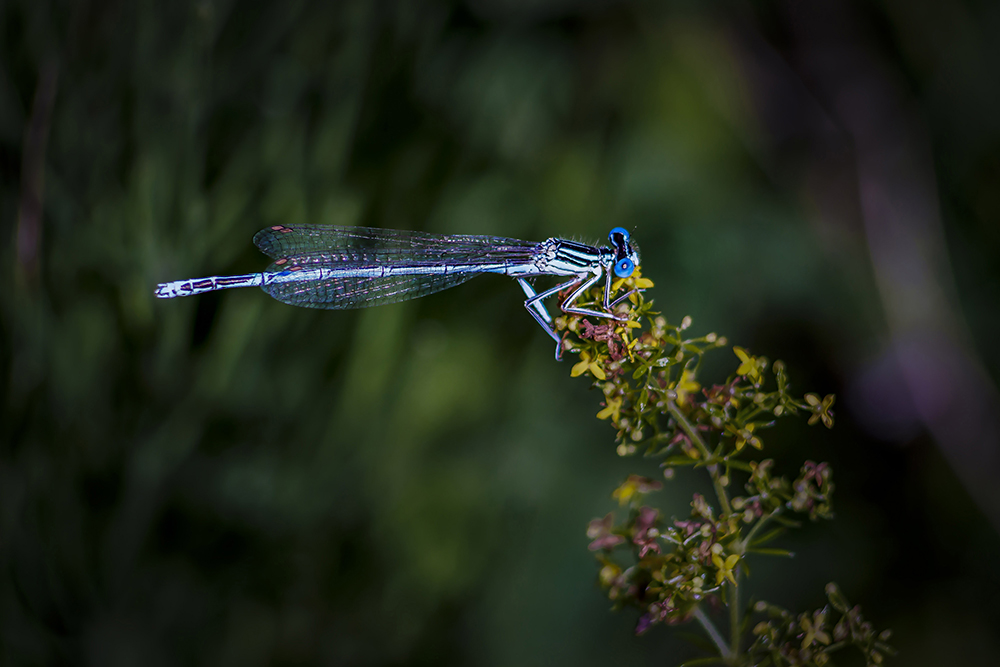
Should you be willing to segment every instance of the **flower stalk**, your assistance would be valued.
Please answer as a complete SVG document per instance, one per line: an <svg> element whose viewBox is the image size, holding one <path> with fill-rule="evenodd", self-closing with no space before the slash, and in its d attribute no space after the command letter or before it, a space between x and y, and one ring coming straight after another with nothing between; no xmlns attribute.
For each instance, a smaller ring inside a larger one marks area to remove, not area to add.
<svg viewBox="0 0 1000 667"><path fill-rule="evenodd" d="M700 606L694 608L692 615L700 624L719 651L720 656L724 662L729 663L732 659L733 652L729 647L725 639L708 616Z"/></svg>

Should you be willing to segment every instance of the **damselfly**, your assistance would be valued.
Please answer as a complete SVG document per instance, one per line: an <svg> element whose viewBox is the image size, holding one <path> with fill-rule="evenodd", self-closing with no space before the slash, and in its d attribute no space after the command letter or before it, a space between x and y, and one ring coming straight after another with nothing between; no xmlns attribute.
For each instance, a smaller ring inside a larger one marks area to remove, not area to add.
<svg viewBox="0 0 1000 667"><path fill-rule="evenodd" d="M631 276L639 262L638 252L626 230L618 226L609 232L610 247L599 248L568 240L552 238L539 243L482 235L450 235L361 227L274 225L255 234L254 244L275 261L262 273L201 278L158 284L155 294L160 298L172 298L228 288L259 286L272 297L290 305L327 309L351 309L398 302L445 290L486 272L516 277L526 296L525 307L556 343L556 359L561 357L561 342L543 300L565 290L572 290L559 304L562 312L622 321L612 310L628 293L611 302L613 275L623 279ZM577 306L577 300L603 277L605 281L602 310ZM551 275L571 278L539 293L526 279Z"/></svg>

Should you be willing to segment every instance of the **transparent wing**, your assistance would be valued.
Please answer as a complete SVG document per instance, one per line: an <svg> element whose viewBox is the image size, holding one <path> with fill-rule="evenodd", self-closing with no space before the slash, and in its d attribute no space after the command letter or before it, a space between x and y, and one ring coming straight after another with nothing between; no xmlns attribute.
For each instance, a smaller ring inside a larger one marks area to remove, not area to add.
<svg viewBox="0 0 1000 667"><path fill-rule="evenodd" d="M259 249L275 260L265 272L280 272L324 268L337 269L338 275L318 280L274 282L261 287L273 297L291 305L329 309L350 309L397 302L424 296L462 283L479 274L476 265L521 264L532 261L539 244L507 238L473 235L445 235L365 227L293 226L276 225L260 231L253 239ZM367 270L375 267L405 267L412 270L406 275L378 277L350 275L351 270ZM445 274L440 272L440 267L456 267Z"/></svg>
<svg viewBox="0 0 1000 667"><path fill-rule="evenodd" d="M446 274L409 275L381 277L340 276L324 280L274 283L262 286L263 290L275 299L291 305L324 309L353 309L399 302L424 296L461 284L478 275L472 271ZM267 271L282 270L282 266L272 264Z"/></svg>
<svg viewBox="0 0 1000 667"><path fill-rule="evenodd" d="M538 244L509 238L480 235L441 235L422 232L360 227L320 226L307 225L293 226L276 225L262 230L255 235L254 242L260 250L275 260L303 258L302 264L326 262L334 263L367 262L390 264L413 260L424 261L435 258L440 262L457 259L463 261L477 260L487 263L509 258L516 259L519 254L526 261ZM311 255L317 259L304 260Z"/></svg>

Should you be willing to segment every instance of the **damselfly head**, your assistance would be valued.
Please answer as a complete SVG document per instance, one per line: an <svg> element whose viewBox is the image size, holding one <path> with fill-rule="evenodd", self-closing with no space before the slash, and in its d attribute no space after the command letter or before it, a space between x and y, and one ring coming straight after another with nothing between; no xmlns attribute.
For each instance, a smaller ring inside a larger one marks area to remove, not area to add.
<svg viewBox="0 0 1000 667"><path fill-rule="evenodd" d="M638 249L631 240L629 232L623 228L615 227L609 234L609 240L616 256L613 267L615 275L620 278L630 277L639 263Z"/></svg>

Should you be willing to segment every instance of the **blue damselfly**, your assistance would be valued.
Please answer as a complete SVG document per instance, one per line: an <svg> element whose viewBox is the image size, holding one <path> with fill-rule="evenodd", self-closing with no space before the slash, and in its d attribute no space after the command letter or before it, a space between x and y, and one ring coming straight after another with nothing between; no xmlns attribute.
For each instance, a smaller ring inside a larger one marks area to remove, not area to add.
<svg viewBox="0 0 1000 667"><path fill-rule="evenodd" d="M173 298L228 288L258 286L274 298L291 305L327 309L351 309L398 302L445 290L486 272L516 277L527 298L523 304L541 326L557 342L556 359L561 357L561 344L543 300L565 290L572 290L560 303L562 312L615 320L623 320L612 311L628 294L611 301L613 277L624 278L631 276L639 262L638 252L626 230L618 226L609 232L610 247L596 247L569 240L551 238L540 243L482 235L447 235L375 228L301 225L296 226L274 225L258 232L253 239L258 248L275 261L263 272L232 276L219 276L162 283L155 289L158 298ZM604 276L603 310L576 306L577 300ZM563 276L571 279L538 293L526 279L540 276Z"/></svg>

